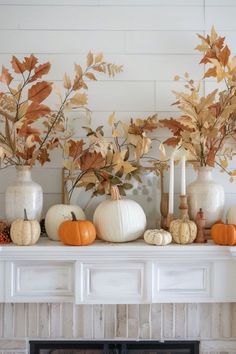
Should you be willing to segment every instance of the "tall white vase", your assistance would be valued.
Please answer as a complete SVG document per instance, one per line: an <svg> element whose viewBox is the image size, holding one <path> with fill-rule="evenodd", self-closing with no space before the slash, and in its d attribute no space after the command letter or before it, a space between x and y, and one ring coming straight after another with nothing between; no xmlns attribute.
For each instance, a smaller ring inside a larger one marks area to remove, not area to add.
<svg viewBox="0 0 236 354"><path fill-rule="evenodd" d="M37 183L32 180L31 173L31 168L28 166L16 166L16 180L14 184L8 187L5 194L5 198L6 218L9 223L11 223L18 218L24 218L24 208L27 211L28 219L36 219L40 221L43 204L43 191L41 186Z"/></svg>
<svg viewBox="0 0 236 354"><path fill-rule="evenodd" d="M191 219L195 220L196 215L200 208L204 211L206 219L206 227L209 228L218 220L222 218L224 211L225 194L222 186L214 181L212 177L212 168L208 167L200 167L198 171L198 175L196 180L188 186L188 194L189 214Z"/></svg>

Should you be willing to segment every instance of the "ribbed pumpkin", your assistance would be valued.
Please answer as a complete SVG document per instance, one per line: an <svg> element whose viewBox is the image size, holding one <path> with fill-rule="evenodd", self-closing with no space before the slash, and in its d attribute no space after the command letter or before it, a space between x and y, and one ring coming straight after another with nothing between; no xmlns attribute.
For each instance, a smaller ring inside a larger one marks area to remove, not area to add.
<svg viewBox="0 0 236 354"><path fill-rule="evenodd" d="M47 212L45 219L45 227L47 235L50 239L55 241L59 241L59 237L58 230L61 223L67 220L71 220L71 213L72 211L76 215L77 219L82 220L86 219L85 215L83 211L80 207L76 205L59 204L51 206Z"/></svg>
<svg viewBox="0 0 236 354"><path fill-rule="evenodd" d="M216 244L223 245L228 245L233 246L231 245L236 245L236 225L230 224L226 224L221 223L217 224L214 224L211 229L211 236L213 240Z"/></svg>
<svg viewBox="0 0 236 354"><path fill-rule="evenodd" d="M167 231L163 229L153 229L151 230L146 230L144 234L144 239L146 243L160 246L165 245L166 245L172 242L172 238L171 234Z"/></svg>
<svg viewBox="0 0 236 354"><path fill-rule="evenodd" d="M94 241L96 237L96 230L92 222L91 222L87 220L77 220L75 215L74 212L71 212L72 218L72 220L68 220L63 222L59 227L58 231L60 239L63 243L67 245L82 246L88 245L94 242Z"/></svg>
<svg viewBox="0 0 236 354"><path fill-rule="evenodd" d="M184 219L177 219L172 221L170 225L170 232L172 236L174 241L179 244L188 244L192 243L195 239L197 235L197 227L195 223L187 218L182 218Z"/></svg>
<svg viewBox="0 0 236 354"><path fill-rule="evenodd" d="M111 191L111 200L106 200L99 204L95 211L93 221L96 228L98 237L104 241L115 242L126 242L134 240L142 236L145 230L146 226L146 217L144 212L141 206L136 202L132 200L128 199L121 199L119 191L117 186L112 186Z"/></svg>
<svg viewBox="0 0 236 354"><path fill-rule="evenodd" d="M39 222L36 220L28 220L26 209L24 209L24 219L18 219L16 220L11 224L10 235L13 243L20 246L24 246L31 245L35 244L38 240L40 236L41 231Z"/></svg>

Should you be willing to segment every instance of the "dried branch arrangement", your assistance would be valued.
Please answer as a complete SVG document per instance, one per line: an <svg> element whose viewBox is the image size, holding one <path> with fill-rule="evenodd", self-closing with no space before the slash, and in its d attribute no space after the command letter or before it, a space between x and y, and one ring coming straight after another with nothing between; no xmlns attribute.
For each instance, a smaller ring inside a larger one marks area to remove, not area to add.
<svg viewBox="0 0 236 354"><path fill-rule="evenodd" d="M173 134L172 137L166 140L164 144L175 146L180 143L184 148L190 152L193 159L198 166L209 166L213 167L217 164L225 171L229 172L232 181L236 174L236 170L231 171L227 171L228 163L235 154L236 126L236 57L232 57L229 49L225 42L225 38L218 36L213 26L210 35L204 36L198 35L202 43L195 48L204 54L199 64L210 65L202 80L196 83L190 79L188 73L184 74L186 92L174 92L177 100L174 104L177 106L182 113L180 117L176 118L165 119L161 120L162 126L169 128ZM201 93L203 79L210 77L216 78L217 82L226 86L222 90L216 89L204 97ZM177 75L176 80L181 79Z"/></svg>
<svg viewBox="0 0 236 354"><path fill-rule="evenodd" d="M103 127L98 127L95 131L86 126L87 136L86 141L80 140L68 139L64 145L64 166L67 172L66 180L70 185L68 192L68 199L70 199L75 188L79 187L83 187L87 190L91 190L93 195L97 195L110 194L111 187L115 185L118 187L121 195L126 195L126 191L133 188L132 179L142 182L141 176L146 171L154 171L158 174L162 171L167 168L166 157L163 149L161 153L161 159L153 158L149 156L152 146L152 142L158 139L148 137L148 133L150 133L157 129L159 125L156 115L143 119L131 120L129 125L119 120L117 121L114 113L109 117L108 121L112 131L112 139L108 139L104 137ZM160 141L159 147L162 149L162 145Z"/></svg>
<svg viewBox="0 0 236 354"><path fill-rule="evenodd" d="M79 64L75 64L74 68L75 72L73 80L65 73L63 82L64 92L59 94L60 102L58 109L53 109L45 102L52 92L53 88L52 82L45 81L41 78L49 73L51 65L47 62L42 64L38 63L38 59L33 55L26 57L21 61L13 55L11 63L13 73L3 66L0 81L4 87L0 94L0 117L2 121L2 128L0 134L0 150L1 166L20 165L26 165L33 166L37 160L41 165L50 160L50 152L59 146L59 134L65 130L65 110L67 111L79 108L85 108L87 104L87 97L86 90L88 89L85 79L92 80L96 80L95 72L101 72L112 76L122 71L122 66L118 66L114 64L105 62L101 53L93 55L90 51L87 56L87 65L84 70Z"/></svg>

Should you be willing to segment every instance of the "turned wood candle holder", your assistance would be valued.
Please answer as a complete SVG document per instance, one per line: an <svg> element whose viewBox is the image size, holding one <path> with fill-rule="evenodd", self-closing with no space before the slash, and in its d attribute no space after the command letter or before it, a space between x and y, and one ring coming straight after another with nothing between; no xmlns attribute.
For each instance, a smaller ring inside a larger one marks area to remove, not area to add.
<svg viewBox="0 0 236 354"><path fill-rule="evenodd" d="M170 225L173 220L175 219L174 214L170 213L169 212L166 218L166 229L169 230L170 229Z"/></svg>
<svg viewBox="0 0 236 354"><path fill-rule="evenodd" d="M187 199L187 195L180 195L180 203L179 208L180 212L180 216L181 220L183 218L189 218L188 209Z"/></svg>

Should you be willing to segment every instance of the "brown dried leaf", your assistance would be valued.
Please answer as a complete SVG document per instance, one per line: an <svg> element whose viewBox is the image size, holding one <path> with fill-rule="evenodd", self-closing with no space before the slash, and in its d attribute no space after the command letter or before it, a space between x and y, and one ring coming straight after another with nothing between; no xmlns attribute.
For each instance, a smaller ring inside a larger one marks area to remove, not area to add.
<svg viewBox="0 0 236 354"><path fill-rule="evenodd" d="M226 45L222 51L218 54L219 61L221 62L223 66L226 66L227 65L230 54L231 53L227 45Z"/></svg>
<svg viewBox="0 0 236 354"><path fill-rule="evenodd" d="M87 54L87 67L90 67L93 63L93 55L91 51Z"/></svg>
<svg viewBox="0 0 236 354"><path fill-rule="evenodd" d="M209 68L204 75L204 78L211 77L216 77L217 75L216 67L212 67L214 68Z"/></svg>
<svg viewBox="0 0 236 354"><path fill-rule="evenodd" d="M40 78L44 75L48 74L49 70L50 72L51 64L49 62L45 62L47 63L42 64L37 67L35 67L34 72L34 74L29 81L30 82L32 82Z"/></svg>
<svg viewBox="0 0 236 354"><path fill-rule="evenodd" d="M22 73L20 74L24 73L25 69L26 70L24 62L22 62L17 58L14 56L13 56L11 61L12 67L15 73Z"/></svg>
<svg viewBox="0 0 236 354"><path fill-rule="evenodd" d="M29 57L25 57L24 60L24 65L26 70L31 71L33 70L36 65L38 61L38 60L32 53Z"/></svg>
<svg viewBox="0 0 236 354"><path fill-rule="evenodd" d="M40 82L39 82L32 86L28 91L28 99L35 102L40 103L46 99L50 94L52 90L52 84L48 82L44 81Z"/></svg>
<svg viewBox="0 0 236 354"><path fill-rule="evenodd" d="M102 52L98 53L95 57L95 64L96 64L103 61L103 53Z"/></svg>
<svg viewBox="0 0 236 354"><path fill-rule="evenodd" d="M13 78L9 72L9 70L3 66L2 67L2 73L0 77L0 81L5 84L8 85L10 84L13 79Z"/></svg>
<svg viewBox="0 0 236 354"><path fill-rule="evenodd" d="M76 75L76 76L80 78L83 74L83 71L81 66L80 65L75 63L74 66L75 71Z"/></svg>
<svg viewBox="0 0 236 354"><path fill-rule="evenodd" d="M85 76L91 80L92 80L96 81L97 80L94 74L90 72L86 73Z"/></svg>
<svg viewBox="0 0 236 354"><path fill-rule="evenodd" d="M84 141L82 139L78 141L75 141L71 139L68 141L69 145L69 156L73 158L74 160L78 158L81 154L83 150Z"/></svg>
<svg viewBox="0 0 236 354"><path fill-rule="evenodd" d="M78 107L87 105L87 95L85 93L79 94L81 93L75 93L75 94L70 100L70 102L73 106Z"/></svg>
<svg viewBox="0 0 236 354"><path fill-rule="evenodd" d="M28 122L29 123L30 123L36 120L40 117L44 116L50 113L51 111L49 107L45 105L37 103L38 102L32 102L29 106L28 108L25 116Z"/></svg>
<svg viewBox="0 0 236 354"><path fill-rule="evenodd" d="M84 171L92 169L99 169L104 167L105 165L105 159L102 155L101 153L93 152L89 152L87 151L80 159L80 166L82 171Z"/></svg>
<svg viewBox="0 0 236 354"><path fill-rule="evenodd" d="M172 137L167 139L164 141L164 145L165 144L169 146L173 146L173 147L177 146L181 139L176 137Z"/></svg>
<svg viewBox="0 0 236 354"><path fill-rule="evenodd" d="M43 165L47 162L50 162L49 154L46 148L42 148L44 149L41 149L37 157L37 160L41 163L39 164Z"/></svg>
<svg viewBox="0 0 236 354"><path fill-rule="evenodd" d="M72 85L71 82L69 75L68 76L65 72L64 76L63 83L65 89L70 90Z"/></svg>

